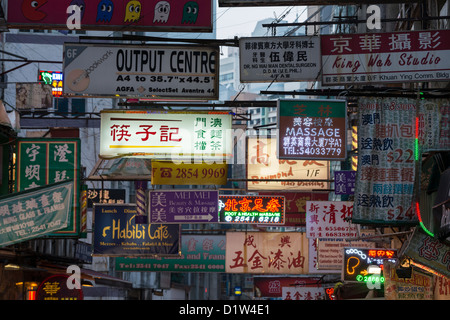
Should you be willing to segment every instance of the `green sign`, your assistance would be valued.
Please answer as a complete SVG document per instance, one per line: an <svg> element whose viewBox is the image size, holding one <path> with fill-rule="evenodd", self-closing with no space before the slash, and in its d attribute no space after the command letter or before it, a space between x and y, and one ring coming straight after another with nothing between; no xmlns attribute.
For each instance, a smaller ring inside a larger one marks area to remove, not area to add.
<svg viewBox="0 0 450 320"><path fill-rule="evenodd" d="M211 235L183 235L181 238L182 242L181 253L180 257L166 257L144 258L129 258L119 257L115 258L116 264L116 271L146 271L159 272L163 271L176 272L225 272L225 245L226 243L225 236Z"/></svg>
<svg viewBox="0 0 450 320"><path fill-rule="evenodd" d="M18 140L17 147L16 191L18 192L68 180L71 180L73 185L73 193L71 210L67 227L63 230L57 232L57 236L79 236L80 188L79 176L80 164L80 139L76 138L38 138L34 139L28 138L23 138Z"/></svg>
<svg viewBox="0 0 450 320"><path fill-rule="evenodd" d="M0 197L0 247L40 237L62 229L67 226L71 204L73 197L73 181L68 181L44 187L40 187L6 196Z"/></svg>

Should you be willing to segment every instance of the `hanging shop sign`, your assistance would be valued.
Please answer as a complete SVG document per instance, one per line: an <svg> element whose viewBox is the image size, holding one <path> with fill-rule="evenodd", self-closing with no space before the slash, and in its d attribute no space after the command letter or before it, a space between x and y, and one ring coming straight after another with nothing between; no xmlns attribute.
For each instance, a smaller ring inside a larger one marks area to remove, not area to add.
<svg viewBox="0 0 450 320"><path fill-rule="evenodd" d="M320 277L299 277L267 276L258 276L254 275L253 279L255 291L255 297L282 298L282 291L284 287L307 287L315 285L320 281Z"/></svg>
<svg viewBox="0 0 450 320"><path fill-rule="evenodd" d="M418 127L418 140L424 152L437 151L446 151L450 150L450 99L421 99L419 102Z"/></svg>
<svg viewBox="0 0 450 320"><path fill-rule="evenodd" d="M0 217L2 217L0 224L0 247L48 235L66 228L69 222L70 215L73 198L73 192L74 186L72 181L68 181L48 186L41 187L4 196L0 198Z"/></svg>
<svg viewBox="0 0 450 320"><path fill-rule="evenodd" d="M350 84L404 83L409 82L448 81L450 76L450 60L446 57L450 56L450 43L445 40L450 38L450 30L427 30L423 31L417 31L382 33L334 35L321 35L322 65L323 70L322 77L322 84L332 86Z"/></svg>
<svg viewBox="0 0 450 320"><path fill-rule="evenodd" d="M370 282L377 278L382 284L384 281L383 272L383 265L384 261L388 261L394 263L397 261L397 252L395 249L361 248L349 247L344 249L344 262L342 268L342 280L350 282Z"/></svg>
<svg viewBox="0 0 450 320"><path fill-rule="evenodd" d="M47 85L51 85L52 87L52 93L53 97L59 97L62 95L63 83L63 73L59 71L55 71L39 70L38 73L38 81L43 83Z"/></svg>
<svg viewBox="0 0 450 320"><path fill-rule="evenodd" d="M194 164L203 161L223 163L232 155L231 130L232 116L227 112L215 111L177 112L161 111L101 110L100 156L104 158L125 157L142 157L169 160L193 160Z"/></svg>
<svg viewBox="0 0 450 320"><path fill-rule="evenodd" d="M45 186L49 184L70 180L73 185L73 197L70 211L69 222L66 229L58 231L55 235L60 236L78 236L80 229L80 152L81 148L80 143L80 139L76 138L19 138L17 144L17 148L16 191L22 191L32 189L39 186Z"/></svg>
<svg viewBox="0 0 450 320"><path fill-rule="evenodd" d="M52 85L44 83L16 83L16 109L20 110L43 109L48 109L53 107Z"/></svg>
<svg viewBox="0 0 450 320"><path fill-rule="evenodd" d="M75 0L69 1L47 0L45 1L7 1L8 14L7 23L8 28L46 29L65 30L69 29L94 30L129 31L150 31L157 32L161 31L178 32L212 32L212 0L203 0L176 2L171 2L155 0L107 0L93 1ZM78 5L81 11L78 17L69 6Z"/></svg>
<svg viewBox="0 0 450 320"><path fill-rule="evenodd" d="M313 160L317 159L326 160L345 160L346 156L347 135L346 126L347 113L346 110L346 101L334 100L278 100L278 128L279 130L277 155L279 159Z"/></svg>
<svg viewBox="0 0 450 320"><path fill-rule="evenodd" d="M218 98L218 77L219 67L218 60L219 54L218 47L194 46L137 45L91 44L65 43L63 67L64 76L64 94L68 95L126 97L165 99L173 98L214 100Z"/></svg>
<svg viewBox="0 0 450 320"><path fill-rule="evenodd" d="M344 171L336 171L334 172L335 194L338 195L350 195L354 194L355 189L356 175L356 171L346 170L342 170Z"/></svg>
<svg viewBox="0 0 450 320"><path fill-rule="evenodd" d="M228 165L225 163L221 164L215 163L179 163L168 161L152 161L152 172L151 183L159 185L224 185L227 183Z"/></svg>
<svg viewBox="0 0 450 320"><path fill-rule="evenodd" d="M125 257L119 257L115 258L116 270L124 272L204 272L223 273L225 270L225 236L211 235L181 235L182 240L180 257L155 257L151 258L137 257L133 258Z"/></svg>
<svg viewBox="0 0 450 320"><path fill-rule="evenodd" d="M285 219L284 215L285 211L285 200L284 196L253 196L247 195L243 196L227 195L219 195L219 212L220 222L225 223L252 224L284 225Z"/></svg>
<svg viewBox="0 0 450 320"><path fill-rule="evenodd" d="M126 196L126 189L87 189L86 195L87 199L87 207L92 208L94 203L117 204L124 204Z"/></svg>
<svg viewBox="0 0 450 320"><path fill-rule="evenodd" d="M115 205L103 204L94 204L93 256L128 256L151 255L179 255L180 229L179 225L154 224L135 224L135 218L138 214L136 205L132 204Z"/></svg>
<svg viewBox="0 0 450 320"><path fill-rule="evenodd" d="M325 288L320 286L310 286L306 287L282 287L282 300L325 300Z"/></svg>
<svg viewBox="0 0 450 320"><path fill-rule="evenodd" d="M353 223L405 225L418 223L417 216L411 206L416 173L416 159L421 159L416 138L418 122L416 118L417 106L414 99L400 98L360 98L358 101L359 113L358 146L358 165L355 189L355 204L353 216Z"/></svg>
<svg viewBox="0 0 450 320"><path fill-rule="evenodd" d="M40 285L37 290L36 295L36 300L62 301L77 300L83 300L83 291L80 283L78 289L77 287L71 288L68 287L67 282L70 282L69 275L63 274L58 274L47 277Z"/></svg>
<svg viewBox="0 0 450 320"><path fill-rule="evenodd" d="M277 147L277 139L274 137L249 137L247 140L247 179L254 180L262 179L266 181L247 181L247 190L252 191L271 190L292 191L317 190L317 191L329 189L329 161L305 160L301 161L289 160L279 160L276 155ZM283 180L281 181L269 181L271 180Z"/></svg>
<svg viewBox="0 0 450 320"><path fill-rule="evenodd" d="M318 36L304 37L271 37L249 38L240 38L239 43L240 81L244 83L247 82L280 82L303 81L313 81L317 79L321 67L320 54L320 39Z"/></svg>
<svg viewBox="0 0 450 320"><path fill-rule="evenodd" d="M353 202L349 201L307 201L306 223L307 237L311 239L320 238L349 238L358 236L356 225L350 222L353 214Z"/></svg>
<svg viewBox="0 0 450 320"><path fill-rule="evenodd" d="M304 233L292 232L279 233L271 232L227 232L226 237L226 273L246 273L259 274L263 273L272 274L308 274L308 265L307 261L308 253L308 241Z"/></svg>
<svg viewBox="0 0 450 320"><path fill-rule="evenodd" d="M188 223L218 223L218 200L219 195L217 190L180 190L174 189L172 190L152 190L148 191L148 209L149 221L152 223L173 223L177 224Z"/></svg>

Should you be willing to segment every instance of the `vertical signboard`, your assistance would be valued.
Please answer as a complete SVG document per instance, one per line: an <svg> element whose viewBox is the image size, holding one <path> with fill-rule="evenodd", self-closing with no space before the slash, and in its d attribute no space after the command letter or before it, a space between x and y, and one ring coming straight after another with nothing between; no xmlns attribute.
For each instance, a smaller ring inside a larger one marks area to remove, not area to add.
<svg viewBox="0 0 450 320"><path fill-rule="evenodd" d="M354 194L355 189L356 175L356 171L352 171L348 170L349 171L336 171L334 172L335 194L338 195L350 195Z"/></svg>
<svg viewBox="0 0 450 320"><path fill-rule="evenodd" d="M346 156L347 135L346 126L347 113L346 109L346 101L342 100L278 100L278 129L279 129L277 154L279 159L295 159L312 160L316 159L329 160L344 160Z"/></svg>
<svg viewBox="0 0 450 320"><path fill-rule="evenodd" d="M67 139L65 138L23 138L18 139L17 150L16 191L28 190L37 187L72 179L73 187L73 196L69 221L67 228L56 233L59 236L77 236L79 232L80 214L80 146L80 139L76 138Z"/></svg>

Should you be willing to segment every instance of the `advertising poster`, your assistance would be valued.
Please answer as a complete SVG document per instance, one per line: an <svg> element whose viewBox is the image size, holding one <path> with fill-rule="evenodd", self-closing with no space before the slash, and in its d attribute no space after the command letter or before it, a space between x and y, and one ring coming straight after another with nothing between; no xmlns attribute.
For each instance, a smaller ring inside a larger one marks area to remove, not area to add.
<svg viewBox="0 0 450 320"><path fill-rule="evenodd" d="M355 203L353 217L353 223L404 225L415 224L419 221L411 207L416 176L416 160L421 156L415 143L416 135L416 100L404 98L388 98L362 98L358 99L359 115L358 142L358 165L355 189Z"/></svg>
<svg viewBox="0 0 450 320"><path fill-rule="evenodd" d="M262 273L273 274L308 274L308 241L304 233L290 232L281 233L269 232L227 232L226 237L226 273L247 273L258 274Z"/></svg>
<svg viewBox="0 0 450 320"><path fill-rule="evenodd" d="M351 84L367 84L442 81L448 81L450 76L450 61L448 57L450 53L450 44L448 40L450 36L450 30L426 30L422 31L415 31L384 33L329 35L321 35L322 65L323 69L322 78L322 85L333 86Z"/></svg>
<svg viewBox="0 0 450 320"><path fill-rule="evenodd" d="M178 257L162 257L146 258L138 257L134 258L120 257L116 257L116 271L159 272L224 272L225 268L225 251L226 241L225 236L211 235L181 235L181 255Z"/></svg>
<svg viewBox="0 0 450 320"><path fill-rule="evenodd" d="M8 11L7 24L9 28L45 29L66 30L70 28L77 28L83 30L141 31L212 32L212 0L204 0L172 2L156 0L107 0L91 1L81 0L66 0L25 1L9 0L7 5ZM76 15L73 9L68 7L72 5L80 6L80 15ZM79 27L75 27L78 22Z"/></svg>
<svg viewBox="0 0 450 320"><path fill-rule="evenodd" d="M72 181L68 181L43 187L36 188L32 190L15 193L11 195L0 197L0 247L48 235L56 231L66 228L69 221L70 211L73 199L73 185Z"/></svg>
<svg viewBox="0 0 450 320"><path fill-rule="evenodd" d="M345 160L346 156L347 137L347 109L345 101L335 100L278 100L278 127L279 131L277 149L277 153L278 159L311 160Z"/></svg>
<svg viewBox="0 0 450 320"><path fill-rule="evenodd" d="M80 229L80 171L81 165L80 160L81 144L80 139L76 138L19 138L17 144L17 150L16 191L22 191L32 189L37 187L60 182L70 180L73 185L73 195L68 224L66 228L57 232L55 236L78 236Z"/></svg>
<svg viewBox="0 0 450 320"><path fill-rule="evenodd" d="M218 90L219 54L218 47L195 46L135 45L93 44L65 43L63 67L64 76L64 94L70 95L95 96L150 98L174 98L214 100L218 98Z"/></svg>
<svg viewBox="0 0 450 320"><path fill-rule="evenodd" d="M43 109L48 109L53 107L52 86L48 84L42 83L16 83L16 109L20 110Z"/></svg>
<svg viewBox="0 0 450 320"><path fill-rule="evenodd" d="M176 112L164 111L120 110L101 110L100 156L104 158L125 157L133 157L171 160L178 164L183 162L179 160L189 160L188 163L195 163L204 161L222 163L232 155L231 127L232 123L232 117L229 112L213 111Z"/></svg>
<svg viewBox="0 0 450 320"><path fill-rule="evenodd" d="M136 205L132 204L115 205L101 204L94 204L94 211L93 250L93 256L140 256L151 255L179 255L180 235L180 225L151 224L135 224L135 216L138 215Z"/></svg>
<svg viewBox="0 0 450 320"><path fill-rule="evenodd" d="M329 161L307 160L298 161L294 160L279 160L276 155L277 149L277 137L248 137L247 142L247 179L263 179L267 181L247 181L247 190L252 191L265 191L269 190L290 191L299 191L312 190L319 191L325 189L329 189ZM281 180L279 181L269 181L271 180Z"/></svg>
<svg viewBox="0 0 450 320"><path fill-rule="evenodd" d="M225 163L221 164L217 163L176 163L168 161L152 161L152 176L151 180L152 184L161 185L224 185L227 183L228 165Z"/></svg>
<svg viewBox="0 0 450 320"><path fill-rule="evenodd" d="M303 81L312 81L316 80L320 72L321 67L320 54L320 38L317 36L306 36L302 37L281 37L239 38L239 44L240 80L242 83L249 82L280 82Z"/></svg>

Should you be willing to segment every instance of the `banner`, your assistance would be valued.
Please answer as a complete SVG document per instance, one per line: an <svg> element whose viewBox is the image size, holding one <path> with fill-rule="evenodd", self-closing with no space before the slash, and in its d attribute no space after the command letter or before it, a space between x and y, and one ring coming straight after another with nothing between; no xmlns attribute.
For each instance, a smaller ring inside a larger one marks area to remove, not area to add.
<svg viewBox="0 0 450 320"><path fill-rule="evenodd" d="M152 161L152 174L151 183L157 185L223 185L227 184L228 165L225 163L221 164L211 163L213 164L205 163L194 164L186 163L176 163L168 161Z"/></svg>
<svg viewBox="0 0 450 320"><path fill-rule="evenodd" d="M172 2L156 0L104 0L94 1L78 0L66 1L56 0L34 1L27 0L23 1L13 1L6 1L8 10L7 23L8 28L45 29L65 30L75 27L79 22L79 29L84 30L138 31L155 32L165 31L172 32L212 32L212 0L203 0L176 2ZM68 6L78 5L81 11L79 18L74 14L74 10Z"/></svg>
<svg viewBox="0 0 450 320"><path fill-rule="evenodd" d="M69 215L73 199L73 191L74 187L72 181L68 181L17 193L1 197L0 200L0 246L5 246L51 234L53 232L66 228L69 220Z"/></svg>
<svg viewBox="0 0 450 320"><path fill-rule="evenodd" d="M64 77L64 94L68 95L95 96L150 98L173 98L214 100L218 98L219 47L194 46L140 45L119 44L93 44L65 43L63 67Z"/></svg>
<svg viewBox="0 0 450 320"><path fill-rule="evenodd" d="M249 82L281 82L304 81L315 81L320 73L321 64L320 57L320 38L317 36L306 36L302 37L276 37L242 38L239 39L239 46L240 80L242 83Z"/></svg>
<svg viewBox="0 0 450 320"><path fill-rule="evenodd" d="M251 191L274 190L286 191L315 190L329 189L329 182L323 180L329 179L329 161L303 160L304 161L286 160L279 160L276 155L277 147L277 138L264 137L260 138L250 136L247 140L247 179L267 179L267 181L247 181L247 190ZM273 179L286 181L269 181ZM306 180L304 181L289 181L291 180Z"/></svg>
<svg viewBox="0 0 450 320"><path fill-rule="evenodd" d="M450 53L450 44L448 40L450 36L450 30L426 30L418 31L364 34L326 35L321 35L322 65L322 84L333 86L351 84L404 83L409 82L450 81L450 61L448 57Z"/></svg>
<svg viewBox="0 0 450 320"><path fill-rule="evenodd" d="M262 273L273 274L308 274L308 242L304 233L290 232L281 233L269 232L227 232L226 237L226 273L245 273L258 274Z"/></svg>
<svg viewBox="0 0 450 320"><path fill-rule="evenodd" d="M134 219L137 214L137 210L136 205L132 204L115 205L99 204L94 204L94 211L93 250L93 255L100 256L122 256L157 255L179 255L180 225L148 224L136 224Z"/></svg>
<svg viewBox="0 0 450 320"><path fill-rule="evenodd" d="M215 272L223 273L225 270L225 247L226 241L225 236L209 235L182 235L181 254L179 257L165 257L143 258L135 258L119 257L115 258L116 271L129 272L131 271L140 272Z"/></svg>

